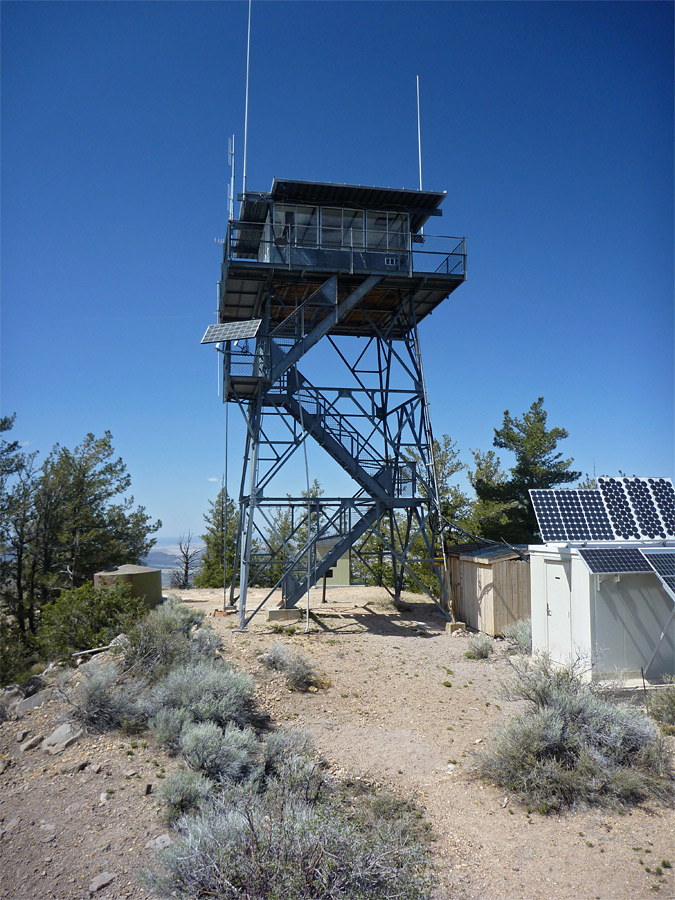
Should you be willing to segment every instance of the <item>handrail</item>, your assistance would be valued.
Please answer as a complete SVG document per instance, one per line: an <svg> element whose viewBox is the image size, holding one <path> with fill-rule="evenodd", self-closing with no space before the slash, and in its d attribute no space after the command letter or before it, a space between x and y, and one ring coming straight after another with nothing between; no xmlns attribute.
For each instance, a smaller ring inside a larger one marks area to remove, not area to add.
<svg viewBox="0 0 675 900"><path fill-rule="evenodd" d="M412 232L368 230L355 236L353 229L321 228L315 225L276 225L234 220L229 223L225 248L225 260L235 263L270 265L291 268L297 267L361 271L390 271L412 275L418 273L451 275L464 278L466 274L466 254L465 239L455 236L421 234Z"/></svg>

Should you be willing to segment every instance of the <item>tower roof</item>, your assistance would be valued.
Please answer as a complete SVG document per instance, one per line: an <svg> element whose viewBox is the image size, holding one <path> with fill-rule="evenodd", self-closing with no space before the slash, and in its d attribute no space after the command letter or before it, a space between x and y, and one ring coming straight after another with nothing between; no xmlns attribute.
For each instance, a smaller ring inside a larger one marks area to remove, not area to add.
<svg viewBox="0 0 675 900"><path fill-rule="evenodd" d="M398 212L405 212L411 214L411 230L416 233L431 216L440 216L439 206L446 197L446 192L402 189L274 178L271 190L267 193L248 191L242 201L241 220L249 222L264 222L270 202L279 202Z"/></svg>

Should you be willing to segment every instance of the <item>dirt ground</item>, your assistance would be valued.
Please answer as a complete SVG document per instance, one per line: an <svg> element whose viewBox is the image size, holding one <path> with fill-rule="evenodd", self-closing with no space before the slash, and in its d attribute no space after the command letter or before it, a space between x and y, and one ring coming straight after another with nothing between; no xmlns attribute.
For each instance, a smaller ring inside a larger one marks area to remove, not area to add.
<svg viewBox="0 0 675 900"><path fill-rule="evenodd" d="M208 614L210 622L223 636L228 657L257 678L257 703L277 721L308 729L333 770L358 774L414 797L425 809L436 838L432 847L438 878L437 900L587 900L632 900L656 895L675 899L674 869L665 868L661 877L652 873L665 859L675 865L675 810L653 804L624 814L596 811L545 817L471 776L473 754L489 742L493 728L516 708L503 698L502 686L509 676L509 664L501 653L488 662L466 659L467 636L450 636L433 606L410 597L410 611L401 614L387 601L385 592L370 588L329 589L323 605L319 589L311 594L310 631L304 634L305 620L276 634L262 609L244 633L235 630L236 616L212 616L222 605L222 591L179 591L185 601ZM53 758L38 749L19 754L17 731L44 732L63 716L63 707L54 700L19 721L0 726L0 768L4 759L8 767L0 777L0 834L14 819L19 819L0 840L0 896L18 900L77 900L88 897L91 880L104 870L117 876L112 883L94 896L146 900L154 895L139 882L138 871L152 859L147 842L165 832L156 788L175 765L147 739L118 736L87 737ZM281 675L262 666L257 654L279 639L308 658L331 685L315 693L289 692ZM249 610L254 609L261 592L249 593Z"/></svg>

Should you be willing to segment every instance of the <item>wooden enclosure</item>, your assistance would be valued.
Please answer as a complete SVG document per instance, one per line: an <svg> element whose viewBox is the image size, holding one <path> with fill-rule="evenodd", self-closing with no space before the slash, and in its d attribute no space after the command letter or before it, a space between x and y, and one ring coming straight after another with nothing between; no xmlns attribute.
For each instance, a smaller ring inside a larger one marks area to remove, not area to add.
<svg viewBox="0 0 675 900"><path fill-rule="evenodd" d="M449 547L447 551L448 567L446 574L446 584L457 619L469 627L494 636L501 635L505 626L521 619L529 618L531 613L529 564L508 548L502 546L478 547L474 544Z"/></svg>

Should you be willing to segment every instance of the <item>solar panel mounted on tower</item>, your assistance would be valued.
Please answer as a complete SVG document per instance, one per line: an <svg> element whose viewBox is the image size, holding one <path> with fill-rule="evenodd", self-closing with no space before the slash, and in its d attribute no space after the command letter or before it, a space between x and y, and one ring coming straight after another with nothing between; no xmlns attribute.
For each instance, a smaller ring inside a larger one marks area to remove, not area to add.
<svg viewBox="0 0 675 900"><path fill-rule="evenodd" d="M233 322L209 325L201 341L202 344L239 340L255 337L259 330L262 320L260 319L255 319L238 322Z"/></svg>
<svg viewBox="0 0 675 900"><path fill-rule="evenodd" d="M628 496L620 479L614 478L602 478L598 479L598 486L608 512L612 526L617 537L625 540L632 539L638 539L642 536L632 511Z"/></svg>
<svg viewBox="0 0 675 900"><path fill-rule="evenodd" d="M579 553L592 574L628 574L644 572L650 572L651 568L639 549L634 547L618 548L609 547L605 548L579 548Z"/></svg>

